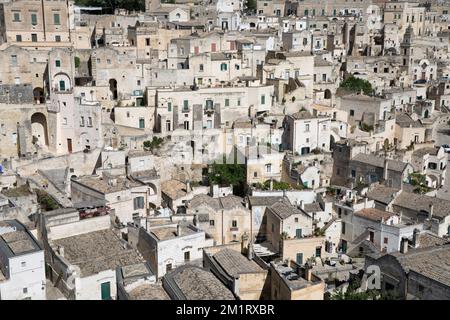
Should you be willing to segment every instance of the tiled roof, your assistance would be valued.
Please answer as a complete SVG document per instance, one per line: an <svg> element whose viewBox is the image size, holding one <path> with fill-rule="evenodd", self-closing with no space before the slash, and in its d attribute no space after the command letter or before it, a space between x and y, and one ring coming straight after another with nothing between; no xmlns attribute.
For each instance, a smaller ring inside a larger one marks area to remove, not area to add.
<svg viewBox="0 0 450 320"><path fill-rule="evenodd" d="M413 193L402 191L396 198L392 204L409 209L418 212L423 211L429 213L430 208L430 204L433 204L433 217L436 217L442 219L449 215L450 215L450 201L438 198L420 194Z"/></svg>
<svg viewBox="0 0 450 320"><path fill-rule="evenodd" d="M261 267L253 261L248 259L238 252L234 250L228 248L219 251L213 255L214 260L221 266L228 275L237 278L239 274L246 273L252 273L262 271Z"/></svg>
<svg viewBox="0 0 450 320"><path fill-rule="evenodd" d="M376 156L375 155L359 153L350 160L368 164L379 168L384 168L384 164L385 158ZM388 163L388 170L396 171L398 172L402 172L405 168L407 164L407 163L395 160L389 159L387 159Z"/></svg>
<svg viewBox="0 0 450 320"><path fill-rule="evenodd" d="M374 200L380 202L384 204L389 204L393 199L394 201L394 196L399 190L399 189L387 187L383 185L377 185L377 186L367 192L367 197L372 200Z"/></svg>
<svg viewBox="0 0 450 320"><path fill-rule="evenodd" d="M181 294L185 300L235 300L234 296L230 290L217 278L210 272L204 269L194 266L186 265L178 268L165 276L165 281L170 282L170 287L175 286L174 290Z"/></svg>
<svg viewBox="0 0 450 320"><path fill-rule="evenodd" d="M251 196L250 195L249 200L251 206L270 206L278 202L283 201L289 204L289 200L287 198L279 196Z"/></svg>
<svg viewBox="0 0 450 320"><path fill-rule="evenodd" d="M300 210L293 206L284 202L278 202L269 207L269 210L282 220L283 220L289 217L294 214L300 214L310 217L305 212Z"/></svg>
<svg viewBox="0 0 450 320"><path fill-rule="evenodd" d="M243 199L238 196L230 195L224 197L214 198L208 195L201 194L196 196L191 200L190 200L188 204L190 208L195 208L201 205L205 204L215 210L228 209L243 207L245 207L243 203Z"/></svg>
<svg viewBox="0 0 450 320"><path fill-rule="evenodd" d="M405 271L406 272L414 271L424 276L439 282L447 286L450 286L450 244L409 251L405 254L397 253L392 254L397 260Z"/></svg>
<svg viewBox="0 0 450 320"><path fill-rule="evenodd" d="M355 212L354 214L357 216L363 217L374 221L381 222L385 221L396 214L392 213L374 208L366 208Z"/></svg>

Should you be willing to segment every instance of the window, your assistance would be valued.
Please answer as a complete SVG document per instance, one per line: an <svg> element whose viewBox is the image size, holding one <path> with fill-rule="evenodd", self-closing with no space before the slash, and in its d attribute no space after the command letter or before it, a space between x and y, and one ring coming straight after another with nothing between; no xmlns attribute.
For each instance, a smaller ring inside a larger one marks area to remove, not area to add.
<svg viewBox="0 0 450 320"><path fill-rule="evenodd" d="M352 116L353 118L354 114L354 110L350 110L350 116Z"/></svg>
<svg viewBox="0 0 450 320"><path fill-rule="evenodd" d="M92 117L88 117L88 121L87 125L88 127L92 127Z"/></svg>
<svg viewBox="0 0 450 320"><path fill-rule="evenodd" d="M384 241L383 242L384 244L388 244L388 237L384 237Z"/></svg>
<svg viewBox="0 0 450 320"><path fill-rule="evenodd" d="M138 197L134 198L133 202L134 204L134 210L143 209L144 207L144 197L140 196L142 197Z"/></svg>
<svg viewBox="0 0 450 320"><path fill-rule="evenodd" d="M296 218L294 219L295 223L298 223L298 218Z"/></svg>
<svg viewBox="0 0 450 320"><path fill-rule="evenodd" d="M61 36L57 35L55 37L55 42L61 42Z"/></svg>
<svg viewBox="0 0 450 320"><path fill-rule="evenodd" d="M346 229L344 228L346 227L345 222L342 222L342 234L345 234Z"/></svg>
<svg viewBox="0 0 450 320"><path fill-rule="evenodd" d="M237 105L240 106L241 104L241 100L239 97L237 100Z"/></svg>
<svg viewBox="0 0 450 320"><path fill-rule="evenodd" d="M32 42L37 42L37 34L33 34L35 33L31 34L32 40Z"/></svg>
<svg viewBox="0 0 450 320"><path fill-rule="evenodd" d="M305 124L305 132L309 132L310 130L310 125L309 124Z"/></svg>
<svg viewBox="0 0 450 320"><path fill-rule="evenodd" d="M13 22L19 22L21 21L20 16L20 12L14 12L13 17Z"/></svg>
<svg viewBox="0 0 450 320"><path fill-rule="evenodd" d="M28 293L28 289L27 288L23 288L23 294L27 294Z"/></svg>
<svg viewBox="0 0 450 320"><path fill-rule="evenodd" d="M356 176L356 171L355 170L351 170L351 174L352 178L355 178Z"/></svg>
<svg viewBox="0 0 450 320"><path fill-rule="evenodd" d="M262 95L261 98L261 104L264 105L265 103L265 95Z"/></svg>
<svg viewBox="0 0 450 320"><path fill-rule="evenodd" d="M172 104L170 101L168 104L168 112L171 112L172 110Z"/></svg>
<svg viewBox="0 0 450 320"><path fill-rule="evenodd" d="M16 42L22 42L22 36L20 35L16 35Z"/></svg>
<svg viewBox="0 0 450 320"><path fill-rule="evenodd" d="M316 257L321 257L321 249L322 247L320 246L318 247L316 247L315 254Z"/></svg>
<svg viewBox="0 0 450 320"><path fill-rule="evenodd" d="M63 119L63 124L66 125L67 125L67 119L65 116Z"/></svg>
<svg viewBox="0 0 450 320"><path fill-rule="evenodd" d="M60 91L64 91L66 90L65 87L65 82L64 80L60 80L59 83L59 89Z"/></svg>
<svg viewBox="0 0 450 320"><path fill-rule="evenodd" d="M190 260L190 253L191 252L188 251L184 252L184 260L185 262L189 262Z"/></svg>
<svg viewBox="0 0 450 320"><path fill-rule="evenodd" d="M59 60L55 60L55 66L57 67L61 67L61 61Z"/></svg>
<svg viewBox="0 0 450 320"><path fill-rule="evenodd" d="M227 71L227 64L226 63L222 63L220 66L220 70L223 71Z"/></svg>
<svg viewBox="0 0 450 320"><path fill-rule="evenodd" d="M266 164L265 168L266 166L266 173L271 173L271 164Z"/></svg>
<svg viewBox="0 0 450 320"><path fill-rule="evenodd" d="M139 127L140 129L144 129L145 127L145 119L143 118L139 118Z"/></svg>
<svg viewBox="0 0 450 320"><path fill-rule="evenodd" d="M214 220L210 220L209 222L210 226L214 226L215 225L215 221Z"/></svg>
<svg viewBox="0 0 450 320"><path fill-rule="evenodd" d="M85 125L85 121L83 116L81 116L80 121L80 127L84 127Z"/></svg>
<svg viewBox="0 0 450 320"><path fill-rule="evenodd" d="M237 227L237 222L238 221L234 220L232 222L232 227L235 228Z"/></svg>
<svg viewBox="0 0 450 320"><path fill-rule="evenodd" d="M227 99L229 98L225 99L225 107L228 107L229 105L229 99Z"/></svg>
<svg viewBox="0 0 450 320"><path fill-rule="evenodd" d="M171 265L170 263L166 265L166 273L170 272L172 269L172 263Z"/></svg>
<svg viewBox="0 0 450 320"><path fill-rule="evenodd" d="M35 13L31 13L31 25L33 25L33 26L37 25L37 14Z"/></svg>
<svg viewBox="0 0 450 320"><path fill-rule="evenodd" d="M12 66L17 66L17 57L16 55L12 55L11 58L11 62Z"/></svg>
<svg viewBox="0 0 450 320"><path fill-rule="evenodd" d="M150 38L146 38L145 40L146 44L146 46L150 46Z"/></svg>
<svg viewBox="0 0 450 320"><path fill-rule="evenodd" d="M271 232L274 232L274 224L272 224L271 227Z"/></svg>
<svg viewBox="0 0 450 320"><path fill-rule="evenodd" d="M189 104L188 100L184 100L183 103L183 110L187 110L189 108Z"/></svg>
<svg viewBox="0 0 450 320"><path fill-rule="evenodd" d="M56 13L54 15L53 13L53 18L55 26L56 25L60 25L60 14Z"/></svg>
<svg viewBox="0 0 450 320"><path fill-rule="evenodd" d="M204 66L205 65L201 64L199 66L199 71L202 72L204 71Z"/></svg>

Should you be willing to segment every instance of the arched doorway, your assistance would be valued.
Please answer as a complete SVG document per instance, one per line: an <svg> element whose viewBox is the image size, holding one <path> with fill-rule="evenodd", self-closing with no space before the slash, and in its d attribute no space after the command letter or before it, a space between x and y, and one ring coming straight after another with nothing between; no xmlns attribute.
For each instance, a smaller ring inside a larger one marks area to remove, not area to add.
<svg viewBox="0 0 450 320"><path fill-rule="evenodd" d="M328 89L326 89L324 93L324 98L327 99L331 99L332 95L330 90Z"/></svg>
<svg viewBox="0 0 450 320"><path fill-rule="evenodd" d="M115 79L110 79L109 82L109 88L112 94L113 98L113 100L117 100L118 96L117 91L117 80Z"/></svg>
<svg viewBox="0 0 450 320"><path fill-rule="evenodd" d="M424 118L429 118L429 110L425 110L424 114Z"/></svg>
<svg viewBox="0 0 450 320"><path fill-rule="evenodd" d="M45 103L44 90L42 88L38 87L37 87L33 89L34 102L38 104L42 104Z"/></svg>
<svg viewBox="0 0 450 320"><path fill-rule="evenodd" d="M37 112L38 113L34 113L31 117L31 128L33 140L33 144L37 142L41 145L48 145L48 137L47 124L47 120L44 114Z"/></svg>

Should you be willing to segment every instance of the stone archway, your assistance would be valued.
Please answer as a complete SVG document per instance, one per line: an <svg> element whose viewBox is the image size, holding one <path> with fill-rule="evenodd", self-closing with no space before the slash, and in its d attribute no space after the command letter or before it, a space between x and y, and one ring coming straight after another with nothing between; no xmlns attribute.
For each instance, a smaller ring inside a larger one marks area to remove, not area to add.
<svg viewBox="0 0 450 320"><path fill-rule="evenodd" d="M45 99L44 92L43 88L37 87L33 89L34 102L38 104L42 104L45 103Z"/></svg>
<svg viewBox="0 0 450 320"><path fill-rule="evenodd" d="M47 119L46 117L43 113L39 112L35 112L31 117L31 130L34 144L36 142L37 142L41 145L49 146L48 145L48 134Z"/></svg>
<svg viewBox="0 0 450 320"><path fill-rule="evenodd" d="M117 100L118 99L117 84L117 80L115 79L110 79L109 82L109 88L111 92L113 100Z"/></svg>

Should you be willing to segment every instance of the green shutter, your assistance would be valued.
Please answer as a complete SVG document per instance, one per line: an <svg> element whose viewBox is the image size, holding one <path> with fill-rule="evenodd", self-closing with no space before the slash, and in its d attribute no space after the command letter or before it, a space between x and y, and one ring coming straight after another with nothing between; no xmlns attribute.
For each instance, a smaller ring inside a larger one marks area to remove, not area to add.
<svg viewBox="0 0 450 320"><path fill-rule="evenodd" d="M54 24L56 25L60 25L60 15L55 13L53 16L54 16Z"/></svg>
<svg viewBox="0 0 450 320"><path fill-rule="evenodd" d="M261 98L261 104L264 105L265 103L265 95L262 95Z"/></svg>
<svg viewBox="0 0 450 320"><path fill-rule="evenodd" d="M225 99L225 106L228 107L229 105L229 99Z"/></svg>
<svg viewBox="0 0 450 320"><path fill-rule="evenodd" d="M170 101L168 104L168 111L171 112L172 110L172 104Z"/></svg>
<svg viewBox="0 0 450 320"><path fill-rule="evenodd" d="M31 24L33 25L37 25L37 15L33 13L31 15Z"/></svg>
<svg viewBox="0 0 450 320"><path fill-rule="evenodd" d="M300 265L304 264L303 263L303 253L297 253L296 258L296 263Z"/></svg>
<svg viewBox="0 0 450 320"><path fill-rule="evenodd" d="M110 282L106 282L101 284L101 296L102 300L109 300L111 299Z"/></svg>

